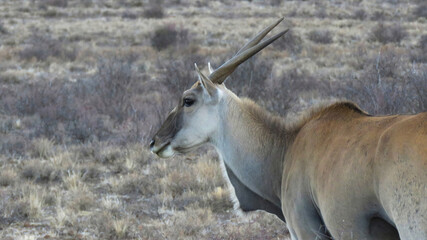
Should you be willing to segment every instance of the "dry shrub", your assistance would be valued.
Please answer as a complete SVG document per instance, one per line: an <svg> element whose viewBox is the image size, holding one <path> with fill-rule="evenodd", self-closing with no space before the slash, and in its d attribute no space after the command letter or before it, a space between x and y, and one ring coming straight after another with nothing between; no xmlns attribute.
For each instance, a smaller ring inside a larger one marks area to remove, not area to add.
<svg viewBox="0 0 427 240"><path fill-rule="evenodd" d="M282 115L286 115L290 110L297 111L299 107L297 103L298 98L300 98L303 93L313 91L322 92L329 87L324 82L319 80L315 78L308 72L294 68L289 70L288 70L268 84L265 90L265 98L262 98L259 102L268 109L273 112Z"/></svg>
<svg viewBox="0 0 427 240"><path fill-rule="evenodd" d="M314 15L318 18L319 18L323 19L327 17L328 15L326 11L326 8L323 6L319 6L316 11Z"/></svg>
<svg viewBox="0 0 427 240"><path fill-rule="evenodd" d="M152 38L151 36L151 46L158 50L158 51L163 50L169 47L173 46L177 47L178 46L183 46L188 45L189 41L189 32L188 30L181 27L179 28L172 24L168 24L158 28L154 31Z"/></svg>
<svg viewBox="0 0 427 240"><path fill-rule="evenodd" d="M94 0L80 0L77 2L78 6L82 6L86 8L92 7L94 4Z"/></svg>
<svg viewBox="0 0 427 240"><path fill-rule="evenodd" d="M34 180L37 183L48 183L60 181L62 177L62 174L60 170L58 170L54 169L51 165L46 163L42 163L42 164L36 161L34 161L25 165L21 172L21 176L26 179L30 180Z"/></svg>
<svg viewBox="0 0 427 240"><path fill-rule="evenodd" d="M239 96L248 97L256 101L264 97L266 93L264 90L267 81L272 77L271 73L273 65L271 60L264 59L257 56L254 56L238 67L232 75L225 81L225 85L229 88L235 93Z"/></svg>
<svg viewBox="0 0 427 240"><path fill-rule="evenodd" d="M360 45L358 60L356 64L358 69L362 70L359 77L355 79L348 75L342 77L347 79L351 77L350 81L329 82L317 79L309 73L296 68L285 71L281 76L276 77L271 75L271 67L269 63L263 63L255 58L249 61L238 68L231 78L239 78L227 80L226 85L240 96L248 96L267 108L271 111L284 115L291 111L300 111L297 100L303 98L304 93L314 93L322 97L332 97L345 98L356 102L369 112L373 114L412 113L425 111L425 100L427 93L425 67L410 67L407 56L397 49L390 47L383 48L380 55L366 58L366 49Z"/></svg>
<svg viewBox="0 0 427 240"><path fill-rule="evenodd" d="M416 17L421 18L427 18L427 3L425 2L420 2L417 7L413 10L413 13Z"/></svg>
<svg viewBox="0 0 427 240"><path fill-rule="evenodd" d="M163 18L165 14L162 6L162 1L155 1L151 0L148 6L144 8L143 15L146 18L155 18L160 19L158 18Z"/></svg>
<svg viewBox="0 0 427 240"><path fill-rule="evenodd" d="M68 5L68 0L40 0L38 4L39 8L46 8L48 6L57 7L66 8Z"/></svg>
<svg viewBox="0 0 427 240"><path fill-rule="evenodd" d="M275 41L272 45L276 48L280 50L285 50L289 52L289 53L296 54L300 53L302 49L302 41L301 37L292 30L289 30L284 36Z"/></svg>
<svg viewBox="0 0 427 240"><path fill-rule="evenodd" d="M133 54L123 56L99 59L97 67L97 73L94 78L95 82L94 94L96 94L96 98L93 100L98 112L110 116L111 119L120 123L122 122L130 116L132 91L136 86L136 73L133 67L134 62L137 60L137 56Z"/></svg>
<svg viewBox="0 0 427 240"><path fill-rule="evenodd" d="M114 7L142 7L146 1L142 0L118 0L116 4L118 5L114 5L107 3L105 3L106 6L111 8ZM161 1L163 0L158 0ZM149 0L151 1L153 0Z"/></svg>
<svg viewBox="0 0 427 240"><path fill-rule="evenodd" d="M374 27L371 31L371 39L375 41L378 41L384 44L393 42L396 43L400 43L400 41L404 39L408 34L405 28L398 24L388 24L380 23Z"/></svg>
<svg viewBox="0 0 427 240"><path fill-rule="evenodd" d="M68 44L66 41L54 38L47 33L44 33L33 31L31 35L27 38L26 43L27 46L18 53L19 57L24 60L28 60L35 59L39 61L46 61L49 57L53 57L65 60L72 61L76 59L78 52L77 48L71 44Z"/></svg>
<svg viewBox="0 0 427 240"><path fill-rule="evenodd" d="M7 118L5 119L0 119L0 133L5 134L9 133L14 129L16 124L13 124L17 122L12 119L13 118Z"/></svg>
<svg viewBox="0 0 427 240"><path fill-rule="evenodd" d="M370 19L373 21L383 21L387 19L387 16L385 12L383 11L375 11L372 15Z"/></svg>
<svg viewBox="0 0 427 240"><path fill-rule="evenodd" d="M422 35L419 41L418 46L425 54L427 51L427 35Z"/></svg>
<svg viewBox="0 0 427 240"><path fill-rule="evenodd" d="M145 127L146 135L145 133L146 139L151 138L156 130L158 129L172 108L175 107L184 90L188 89L193 84L197 81L197 75L194 67L194 63L205 63L204 57L201 56L188 51L188 49L182 52L182 56L176 57L172 57L165 59L158 58L156 65L159 72L158 79L161 84L156 84L147 88L156 93L149 101L150 104L144 105L144 109L140 110L143 112L150 112L149 120L149 128Z"/></svg>
<svg viewBox="0 0 427 240"><path fill-rule="evenodd" d="M382 48L378 54L371 57L372 58L365 59L364 76L370 77L371 75L376 77L371 77L377 79L378 77L383 78L388 78L396 80L401 77L405 70L405 64L406 56L400 51L396 48L389 46Z"/></svg>
<svg viewBox="0 0 427 240"><path fill-rule="evenodd" d="M356 9L353 14L353 19L364 20L367 18L367 14L365 10L363 9Z"/></svg>
<svg viewBox="0 0 427 240"><path fill-rule="evenodd" d="M427 49L427 35L422 35L417 45L417 49L412 50L411 53L411 59L413 62L417 62L426 63L427 61L427 53L426 55Z"/></svg>
<svg viewBox="0 0 427 240"><path fill-rule="evenodd" d="M186 55L174 58L164 59L158 59L157 66L161 74L158 79L162 82L162 88L165 87L167 90L171 100L176 101L178 97L180 97L183 91L189 88L193 84L197 81L197 75L194 67L194 63L205 63L205 58L199 55L193 54L189 55ZM162 89L157 89L161 91Z"/></svg>
<svg viewBox="0 0 427 240"><path fill-rule="evenodd" d="M0 34L1 34L5 35L9 33L9 32L2 22L0 22Z"/></svg>
<svg viewBox="0 0 427 240"><path fill-rule="evenodd" d="M58 11L55 9L47 9L47 10L41 13L41 17L42 16L46 18L52 18L59 17L63 17L64 15L63 13Z"/></svg>
<svg viewBox="0 0 427 240"><path fill-rule="evenodd" d="M123 12L121 16L124 19L131 19L133 20L138 18L138 14L136 12L132 12L132 11L127 10Z"/></svg>
<svg viewBox="0 0 427 240"><path fill-rule="evenodd" d="M59 143L64 142L83 142L116 138L120 141L140 141L143 132L144 106L133 99L143 93L142 83L146 79L145 75L139 75L134 63L137 58L133 54L108 58L99 61L97 71L92 77L72 82L63 82L59 80L51 82L39 82L19 85L6 91L1 97L2 101L2 110L10 114L22 117L31 116L33 120L24 125L30 129L31 137L45 137ZM120 124L124 124L125 128Z"/></svg>
<svg viewBox="0 0 427 240"><path fill-rule="evenodd" d="M381 114L415 113L419 112L426 111L426 105L427 84L425 83L427 79L426 66L412 66L406 61L406 57L394 48L386 48L378 55L367 59L364 71L359 78L346 81L341 85L335 86L339 89L333 92L338 93L337 97L343 97L354 101L360 105L365 110L374 115Z"/></svg>
<svg viewBox="0 0 427 240"><path fill-rule="evenodd" d="M20 116L33 115L39 112L49 112L50 109L45 109L51 106L55 108L62 99L60 98L62 85L61 83L44 83L40 82L40 83L29 84L16 91L20 93L16 102L15 105L10 107L12 112Z"/></svg>
<svg viewBox="0 0 427 240"><path fill-rule="evenodd" d="M281 5L282 4L282 0L269 0L269 4L272 6L277 7Z"/></svg>
<svg viewBox="0 0 427 240"><path fill-rule="evenodd" d="M333 42L333 39L332 34L330 31L326 30L312 30L312 31L308 33L308 38L312 41L316 43L325 44L329 44Z"/></svg>
<svg viewBox="0 0 427 240"><path fill-rule="evenodd" d="M84 106L88 99L89 94L78 81L78 84L70 83L63 83L59 80L52 83L40 82L22 85L16 91L16 102L10 104L14 104L8 107L12 113L22 116L31 116L35 115L39 117L39 123L33 125L33 136L45 137L60 142L65 141L68 137L80 141L86 141L93 134L97 134L98 137L102 137L103 133L108 132L108 128L104 127L104 122L99 120L99 116L94 114L88 114L91 108Z"/></svg>
<svg viewBox="0 0 427 240"><path fill-rule="evenodd" d="M144 175L136 174L129 174L120 179L116 188L112 190L122 195L129 195L133 194L142 195L146 197L152 196L159 193L159 187L157 181L153 177Z"/></svg>
<svg viewBox="0 0 427 240"><path fill-rule="evenodd" d="M254 56L240 66L236 70L225 83L228 88L229 88L239 96L251 98L269 110L273 112L285 115L292 105L294 105L297 99L302 92L305 92L315 90L321 91L324 87L323 82L317 81L307 72L296 69L292 69L285 72L280 76L277 77L272 74L272 68L273 64L271 60L264 59Z"/></svg>
<svg viewBox="0 0 427 240"><path fill-rule="evenodd" d="M417 68L413 67L408 75L408 80L413 86L410 98L411 99L415 102L415 104L412 108L411 112L426 112L427 110L427 68L426 66L422 66Z"/></svg>
<svg viewBox="0 0 427 240"><path fill-rule="evenodd" d="M362 70L366 63L366 56L368 55L368 51L367 47L363 44L359 44L352 50L351 55L352 56L349 60L349 64L356 70Z"/></svg>
<svg viewBox="0 0 427 240"><path fill-rule="evenodd" d="M406 107L402 112L402 104L408 104L406 98L404 91L401 90L401 85L396 83L398 82L390 81L377 82L376 79L363 78L365 79L355 80L354 79L343 88L345 98L350 99L354 101L359 104L362 108L371 114L377 115L382 114L403 113L407 112Z"/></svg>
<svg viewBox="0 0 427 240"><path fill-rule="evenodd" d="M9 136L1 138L0 141L0 152L7 155L12 156L16 156L14 155L21 156L25 156L28 150L28 146L30 145L27 138L17 135L9 135Z"/></svg>

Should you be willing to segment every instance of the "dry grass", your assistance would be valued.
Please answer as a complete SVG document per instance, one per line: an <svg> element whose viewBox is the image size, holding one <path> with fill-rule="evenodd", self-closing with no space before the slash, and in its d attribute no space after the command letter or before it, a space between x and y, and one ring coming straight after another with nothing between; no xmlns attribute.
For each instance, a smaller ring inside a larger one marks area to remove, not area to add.
<svg viewBox="0 0 427 240"><path fill-rule="evenodd" d="M149 152L146 146L150 137L184 90L196 80L193 67L194 61L207 72L207 61L217 67L258 30L283 15L287 18L280 28L292 28L286 36L237 69L226 83L228 87L242 96L248 96L269 109L291 118L311 105L324 99L349 98L373 114L413 113L427 110L427 69L425 56L427 28L424 3L417 4L403 1L360 1L356 4L332 2L302 1L293 2L272 0L266 4L261 1L144 1L134 0L112 1L72 0L26 1L21 0L0 2L0 239L290 239L285 226L278 218L263 212L244 214L234 211L229 189L221 175L217 156L212 149L205 147L188 156L178 156L171 159L158 159Z"/></svg>

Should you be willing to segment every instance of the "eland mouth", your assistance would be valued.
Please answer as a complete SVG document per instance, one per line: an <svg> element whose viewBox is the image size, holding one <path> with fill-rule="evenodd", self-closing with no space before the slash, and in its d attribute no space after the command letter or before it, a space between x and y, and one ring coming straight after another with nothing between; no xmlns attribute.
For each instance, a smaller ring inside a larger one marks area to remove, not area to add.
<svg viewBox="0 0 427 240"><path fill-rule="evenodd" d="M151 152L155 154L160 156L163 151L169 146L170 146L170 141L166 142L159 146L156 146L154 140L152 140L150 144L150 148Z"/></svg>

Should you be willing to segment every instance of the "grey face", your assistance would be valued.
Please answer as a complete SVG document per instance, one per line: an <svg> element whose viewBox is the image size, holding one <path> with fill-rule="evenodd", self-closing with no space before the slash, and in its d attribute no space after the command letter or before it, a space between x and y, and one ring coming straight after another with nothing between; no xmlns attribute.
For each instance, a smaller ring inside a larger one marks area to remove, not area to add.
<svg viewBox="0 0 427 240"><path fill-rule="evenodd" d="M208 141L210 135L214 132L216 127L217 112L217 101L213 101L217 98L217 94L213 95L208 93L200 82L197 82L193 87L186 91L185 91L178 104L170 113L167 118L153 138L150 144L151 151L161 157L168 157L173 156L176 152L180 153L184 153L189 151ZM215 92L216 88L214 89L210 89L211 92ZM215 85L212 83L211 87Z"/></svg>
<svg viewBox="0 0 427 240"><path fill-rule="evenodd" d="M174 108L162 126L153 138L150 144L151 151L161 157L168 157L172 156L177 152L184 153L208 141L218 128L218 122L220 118L218 109L220 100L223 95L222 88L218 88L223 82L239 65L286 33L287 30L283 31L264 41L260 42L269 32L284 19L280 18L274 23L260 32L240 49L235 56L215 70L209 66L210 75L206 78L195 65L200 80L184 93L177 107Z"/></svg>

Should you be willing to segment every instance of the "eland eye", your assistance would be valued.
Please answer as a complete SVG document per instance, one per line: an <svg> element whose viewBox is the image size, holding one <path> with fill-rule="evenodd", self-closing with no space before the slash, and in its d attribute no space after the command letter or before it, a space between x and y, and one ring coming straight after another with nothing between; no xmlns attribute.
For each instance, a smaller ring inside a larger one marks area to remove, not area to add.
<svg viewBox="0 0 427 240"><path fill-rule="evenodd" d="M196 100L194 100L190 98L184 98L183 103L183 104L185 107L189 107L193 105L195 101Z"/></svg>

